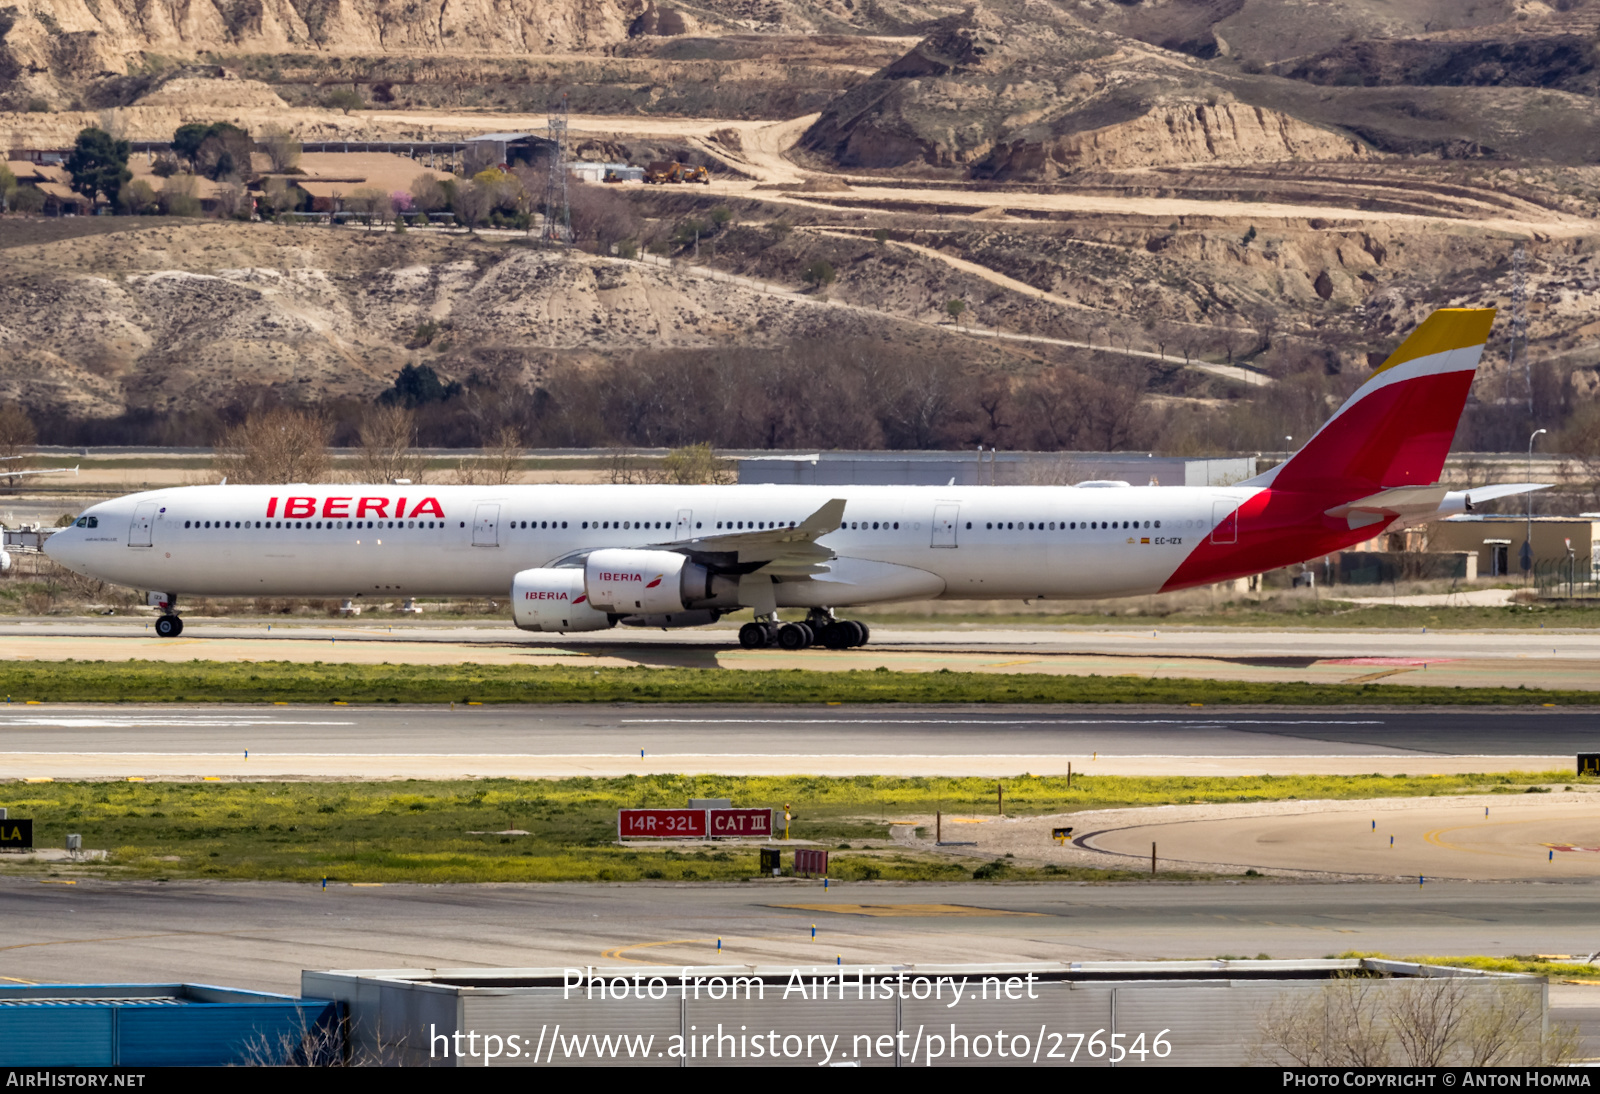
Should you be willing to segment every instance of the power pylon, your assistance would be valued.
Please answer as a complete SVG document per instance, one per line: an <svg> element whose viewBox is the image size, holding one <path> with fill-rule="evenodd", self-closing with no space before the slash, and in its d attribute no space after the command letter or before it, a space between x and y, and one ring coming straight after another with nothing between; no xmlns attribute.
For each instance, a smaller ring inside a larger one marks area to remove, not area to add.
<svg viewBox="0 0 1600 1094"><path fill-rule="evenodd" d="M568 170L568 100L564 94L559 102L552 105L547 122L547 138L553 146L546 182L543 209L545 220L541 238L549 242L567 244L572 241L570 209L567 186Z"/></svg>

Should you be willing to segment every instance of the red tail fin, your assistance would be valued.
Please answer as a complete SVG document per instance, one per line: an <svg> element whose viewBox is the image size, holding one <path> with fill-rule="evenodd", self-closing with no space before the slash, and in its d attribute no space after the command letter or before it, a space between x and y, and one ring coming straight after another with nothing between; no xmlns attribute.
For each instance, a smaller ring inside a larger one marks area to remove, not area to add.
<svg viewBox="0 0 1600 1094"><path fill-rule="evenodd" d="M1343 494L1399 486L1437 483L1495 315L1494 309L1441 309L1432 313L1309 441L1285 463L1251 483L1270 486L1275 490L1305 490Z"/></svg>

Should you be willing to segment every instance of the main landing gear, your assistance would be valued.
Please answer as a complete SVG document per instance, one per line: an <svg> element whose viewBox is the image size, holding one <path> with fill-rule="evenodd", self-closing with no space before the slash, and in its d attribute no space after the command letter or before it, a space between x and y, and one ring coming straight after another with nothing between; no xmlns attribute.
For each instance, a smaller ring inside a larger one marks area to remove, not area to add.
<svg viewBox="0 0 1600 1094"><path fill-rule="evenodd" d="M866 624L856 621L834 619L830 610L812 610L805 622L782 623L774 617L756 620L743 626L739 633L741 648L757 649L775 646L792 651L804 649L819 644L834 650L863 646L869 641L870 631Z"/></svg>

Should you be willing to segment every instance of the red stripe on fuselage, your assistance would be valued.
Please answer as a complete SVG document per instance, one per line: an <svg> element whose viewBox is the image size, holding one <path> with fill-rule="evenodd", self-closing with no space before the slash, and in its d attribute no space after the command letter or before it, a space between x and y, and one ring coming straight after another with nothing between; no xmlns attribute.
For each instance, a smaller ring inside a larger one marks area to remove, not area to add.
<svg viewBox="0 0 1600 1094"><path fill-rule="evenodd" d="M1271 489L1260 492L1240 505L1236 515L1236 542L1217 543L1209 536L1187 556L1161 589L1170 591L1258 574L1344 549L1379 534L1385 526L1381 521L1352 531L1344 521L1325 516L1325 510L1354 496L1329 500L1329 495Z"/></svg>

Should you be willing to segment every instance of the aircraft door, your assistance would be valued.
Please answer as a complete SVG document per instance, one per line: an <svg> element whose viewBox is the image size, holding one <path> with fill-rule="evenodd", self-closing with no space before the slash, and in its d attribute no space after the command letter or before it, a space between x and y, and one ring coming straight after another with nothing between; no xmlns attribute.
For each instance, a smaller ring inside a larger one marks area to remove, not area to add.
<svg viewBox="0 0 1600 1094"><path fill-rule="evenodd" d="M692 518L692 510L681 508L678 512L674 532L674 540L682 540L691 538L693 525Z"/></svg>
<svg viewBox="0 0 1600 1094"><path fill-rule="evenodd" d="M958 547L957 530L960 504L950 503L948 504L937 504L934 511L931 548L954 548Z"/></svg>
<svg viewBox="0 0 1600 1094"><path fill-rule="evenodd" d="M1211 540L1214 544L1225 545L1237 543L1237 524L1238 502L1218 500L1213 503L1213 528Z"/></svg>
<svg viewBox="0 0 1600 1094"><path fill-rule="evenodd" d="M500 505L485 503L477 507L473 530L473 546L498 547L498 529Z"/></svg>
<svg viewBox="0 0 1600 1094"><path fill-rule="evenodd" d="M137 505L130 528L128 543L129 547L152 547L152 537L153 523L157 506L153 501Z"/></svg>

